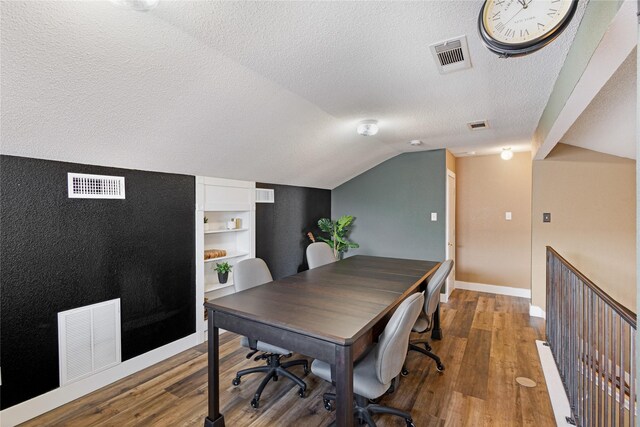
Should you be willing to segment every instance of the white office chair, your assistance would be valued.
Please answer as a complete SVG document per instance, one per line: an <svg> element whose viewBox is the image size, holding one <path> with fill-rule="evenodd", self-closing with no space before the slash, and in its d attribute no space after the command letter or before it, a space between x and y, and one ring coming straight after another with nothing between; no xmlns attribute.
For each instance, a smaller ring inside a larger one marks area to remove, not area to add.
<svg viewBox="0 0 640 427"><path fill-rule="evenodd" d="M380 336L378 342L367 355L354 366L353 388L356 402L354 413L360 422L366 422L370 427L376 425L372 418L373 414L390 414L404 418L408 427L415 427L410 413L393 408L368 403L366 399L376 399L384 395L390 387L394 379L399 375L405 360L411 329L419 315L424 302L424 297L422 293L415 293L406 298L398 307ZM327 381L332 382L331 366L327 363L314 359L311 369L314 374ZM323 397L325 408L331 411L332 403L336 397L334 393L325 393Z"/></svg>
<svg viewBox="0 0 640 427"><path fill-rule="evenodd" d="M450 259L443 262L430 279L424 292L425 298L424 308L414 325L412 331L423 334L431 331L433 327L433 315L437 309L440 301L440 296L441 290L453 268L454 261ZM440 372L444 371L445 367L441 360L432 350L427 339L411 340L409 346L409 351L417 351L433 359L436 363L437 370ZM406 375L408 371L404 368L402 374ZM421 344L424 348L420 347Z"/></svg>
<svg viewBox="0 0 640 427"><path fill-rule="evenodd" d="M299 386L298 396L304 397L307 386L303 380L286 370L292 366L303 365L305 375L309 373L308 360L297 360L281 363L281 358L290 357L292 352L286 349L260 341L251 340L246 337L241 337L241 345L252 350L246 357L251 358L258 352L264 352L254 358L255 361L266 360L267 366L254 367L238 371L232 383L235 387L240 384L242 376L252 373L263 373L267 374L259 386L251 402L252 408L258 408L261 394L270 380L277 381L279 376L286 377ZM234 266L234 278L236 291L238 292L258 286L273 281L272 276L266 264L262 259L256 258L241 261Z"/></svg>
<svg viewBox="0 0 640 427"><path fill-rule="evenodd" d="M336 262L333 252L331 248L327 243L321 242L316 242L309 245L306 250L307 260L309 268L310 269L316 268L330 263Z"/></svg>

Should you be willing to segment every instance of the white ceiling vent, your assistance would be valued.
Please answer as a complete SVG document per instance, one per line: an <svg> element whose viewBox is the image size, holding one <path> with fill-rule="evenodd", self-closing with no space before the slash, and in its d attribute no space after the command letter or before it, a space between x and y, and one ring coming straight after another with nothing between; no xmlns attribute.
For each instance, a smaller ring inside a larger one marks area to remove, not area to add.
<svg viewBox="0 0 640 427"><path fill-rule="evenodd" d="M272 189L267 189L257 188L256 191L256 203L274 203L275 199L274 194L274 190Z"/></svg>
<svg viewBox="0 0 640 427"><path fill-rule="evenodd" d="M124 177L108 176L84 174L72 173L68 173L68 198L112 199L125 199L125 181Z"/></svg>
<svg viewBox="0 0 640 427"><path fill-rule="evenodd" d="M78 308L58 313L58 337L60 386L85 378L98 372L121 363L120 298L104 302Z"/></svg>
<svg viewBox="0 0 640 427"><path fill-rule="evenodd" d="M487 120L482 120L484 121L476 121L467 123L468 128L473 131L487 129L489 126Z"/></svg>
<svg viewBox="0 0 640 427"><path fill-rule="evenodd" d="M437 43L430 46L430 49L434 57L437 66L440 73L444 74L464 69L471 68L471 64L466 36L461 36L456 38Z"/></svg>

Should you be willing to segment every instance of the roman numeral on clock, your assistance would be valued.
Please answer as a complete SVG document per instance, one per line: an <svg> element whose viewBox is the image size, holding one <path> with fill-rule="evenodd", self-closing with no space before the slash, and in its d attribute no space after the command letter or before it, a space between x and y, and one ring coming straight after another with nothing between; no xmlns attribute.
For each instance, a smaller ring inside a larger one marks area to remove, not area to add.
<svg viewBox="0 0 640 427"><path fill-rule="evenodd" d="M528 29L527 31L525 28L524 32L521 28L520 33L520 37L530 36L529 35Z"/></svg>
<svg viewBox="0 0 640 427"><path fill-rule="evenodd" d="M505 36L508 37L512 38L515 34L515 30L508 28L505 33Z"/></svg>
<svg viewBox="0 0 640 427"><path fill-rule="evenodd" d="M538 30L543 29L544 29L545 25L540 23L538 23L537 22Z"/></svg>
<svg viewBox="0 0 640 427"><path fill-rule="evenodd" d="M556 14L557 10L557 9L550 8L548 13L546 14L551 17L552 17Z"/></svg>
<svg viewBox="0 0 640 427"><path fill-rule="evenodd" d="M493 15L492 18L495 21L500 19L500 11L499 11Z"/></svg>
<svg viewBox="0 0 640 427"><path fill-rule="evenodd" d="M496 24L495 28L497 32L501 32L503 31L505 27L504 23L500 22L497 24Z"/></svg>
<svg viewBox="0 0 640 427"><path fill-rule="evenodd" d="M504 2L504 0L499 0L501 1L496 1L494 4L494 6L499 6L503 4Z"/></svg>

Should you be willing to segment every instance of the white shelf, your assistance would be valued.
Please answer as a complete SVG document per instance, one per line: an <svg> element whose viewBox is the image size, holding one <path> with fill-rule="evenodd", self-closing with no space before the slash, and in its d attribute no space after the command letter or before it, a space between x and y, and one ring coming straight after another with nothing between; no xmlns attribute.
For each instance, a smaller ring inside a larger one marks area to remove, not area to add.
<svg viewBox="0 0 640 427"><path fill-rule="evenodd" d="M232 280L228 280L226 284L215 283L205 284L205 289L204 287L205 294L208 293L218 290L233 286L233 282Z"/></svg>
<svg viewBox="0 0 640 427"><path fill-rule="evenodd" d="M250 254L247 252L228 252L228 255L221 257L209 259L204 260L205 263L212 262L217 262L223 260L235 258L245 256Z"/></svg>
<svg viewBox="0 0 640 427"><path fill-rule="evenodd" d="M216 230L204 231L204 234L212 234L225 233L236 232L247 231L250 229L246 228L241 228L239 229L224 229Z"/></svg>

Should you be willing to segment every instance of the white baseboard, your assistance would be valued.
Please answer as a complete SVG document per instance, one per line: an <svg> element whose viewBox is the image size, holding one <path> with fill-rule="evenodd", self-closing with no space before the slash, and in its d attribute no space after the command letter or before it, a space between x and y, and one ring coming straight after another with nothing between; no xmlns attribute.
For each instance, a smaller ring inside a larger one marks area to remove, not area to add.
<svg viewBox="0 0 640 427"><path fill-rule="evenodd" d="M543 341L535 340L543 371L557 426L562 427L572 425L567 422L565 417L570 417L572 415L568 399L566 394L556 365L549 347L544 345Z"/></svg>
<svg viewBox="0 0 640 427"><path fill-rule="evenodd" d="M449 295L445 293L441 293L440 296L440 302L443 303L447 303L449 298Z"/></svg>
<svg viewBox="0 0 640 427"><path fill-rule="evenodd" d="M539 317L545 319L546 319L546 314L544 310L540 307L538 306L530 305L529 315L533 317Z"/></svg>
<svg viewBox="0 0 640 427"><path fill-rule="evenodd" d="M0 426L5 427L11 427L26 421L94 391L134 373L146 368L197 345L197 332L188 336L123 362L118 365L89 377L53 390L21 403L0 411Z"/></svg>
<svg viewBox="0 0 640 427"><path fill-rule="evenodd" d="M487 284L459 281L455 281L455 289L460 289L497 294L526 298L531 298L531 291L530 289L501 286Z"/></svg>

